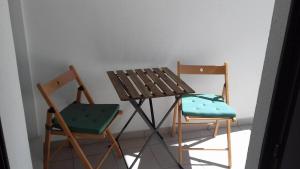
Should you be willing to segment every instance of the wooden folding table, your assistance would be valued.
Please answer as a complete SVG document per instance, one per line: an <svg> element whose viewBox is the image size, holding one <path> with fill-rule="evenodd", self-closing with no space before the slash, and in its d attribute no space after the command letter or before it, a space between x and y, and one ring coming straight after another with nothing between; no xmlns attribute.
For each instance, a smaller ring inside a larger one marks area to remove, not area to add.
<svg viewBox="0 0 300 169"><path fill-rule="evenodd" d="M153 136L157 135L161 143L165 148L168 153L177 164L178 164L179 168L183 168L169 150L167 145L164 141L162 136L159 132L159 129L172 110L180 99L182 95L190 93L194 93L194 90L190 87L182 80L169 69L165 67L161 68L153 68L141 69L129 70L108 71L107 73L121 101L129 101L135 109L125 125L120 132L116 138L117 142L124 131L135 115L138 112L142 118L152 132L145 142L135 159L129 167L128 166L123 153L123 158L127 168L131 169L142 154L145 148ZM174 95L175 99L174 102L157 125L155 123L155 119L152 101L152 98L165 97L169 97ZM150 100L149 101L151 117L151 121L141 107L146 99Z"/></svg>

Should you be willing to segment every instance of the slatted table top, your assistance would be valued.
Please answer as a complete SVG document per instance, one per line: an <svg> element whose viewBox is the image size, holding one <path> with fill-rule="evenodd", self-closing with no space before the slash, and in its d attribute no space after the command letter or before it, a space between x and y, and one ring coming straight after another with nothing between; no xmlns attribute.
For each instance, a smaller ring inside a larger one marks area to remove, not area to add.
<svg viewBox="0 0 300 169"><path fill-rule="evenodd" d="M169 69L165 67L161 68L152 68L129 70L124 71L122 70L112 71L108 71L107 73L121 101L126 101L136 99L141 99L170 96L181 95L190 93L194 93L194 90L189 86Z"/></svg>

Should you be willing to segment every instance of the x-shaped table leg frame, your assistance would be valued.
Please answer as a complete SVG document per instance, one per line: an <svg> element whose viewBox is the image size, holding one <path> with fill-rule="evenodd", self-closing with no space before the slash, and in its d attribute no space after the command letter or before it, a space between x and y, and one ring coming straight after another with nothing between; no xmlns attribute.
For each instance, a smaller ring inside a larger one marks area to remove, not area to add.
<svg viewBox="0 0 300 169"><path fill-rule="evenodd" d="M121 135L130 122L132 120L136 113L139 113L142 118L150 129L152 131L150 135L145 142L135 159L129 167L128 166L126 161L122 150L120 146L120 148L123 156L123 159L128 169L132 169L132 168L140 157L145 149L147 145L155 134L158 138L160 142L164 147L173 160L175 162L176 162L179 168L183 169L183 167L178 163L176 159L170 151L167 144L165 142L163 138L159 132L159 129L163 123L169 115L179 100L180 98L180 96L175 96L175 100L171 107L169 109L165 114L161 121L158 123L157 127L155 127L154 116L153 112L152 101L149 99L150 106L152 119L153 121L151 122L141 107L145 99L141 99L138 104L135 100L130 100L130 102L133 106L135 109L134 113L131 116L116 138L116 139L119 144L119 139Z"/></svg>

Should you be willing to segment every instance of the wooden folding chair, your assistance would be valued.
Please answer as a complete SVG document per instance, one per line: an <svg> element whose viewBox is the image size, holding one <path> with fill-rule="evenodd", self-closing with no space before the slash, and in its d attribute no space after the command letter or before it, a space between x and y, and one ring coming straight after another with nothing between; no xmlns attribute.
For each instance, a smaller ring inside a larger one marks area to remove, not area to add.
<svg viewBox="0 0 300 169"><path fill-rule="evenodd" d="M181 100L177 105L174 110L172 129L172 135L174 135L176 131L176 127L178 124L178 139L179 145L178 149L179 153L179 160L182 164L182 155L183 151L194 150L223 150L228 151L228 165L230 169L232 165L231 154L231 140L230 136L231 130L231 124L234 119L235 121L236 113L229 105L228 76L228 66L226 62L223 66L200 65L182 65L178 60L177 65L177 73L179 77L182 74L210 75L224 75L225 82L223 88L222 95L208 94L191 94L183 96ZM203 125L214 125L215 127L213 137L217 136L219 125L219 121L224 119L227 123L227 148L223 149L213 149L197 148L193 148L182 146L182 125L188 125L192 124ZM200 120L213 121L213 123L204 123L194 122ZM185 119L185 123L181 121L182 115ZM176 114L178 117L178 121L176 124Z"/></svg>
<svg viewBox="0 0 300 169"><path fill-rule="evenodd" d="M44 144L44 169L48 169L48 164L51 156L50 149L52 135L61 135L67 137L66 141L61 143L53 155L59 151L65 145L71 144L86 169L94 169L79 144L78 139L101 139L108 138L111 144L109 148L100 159L96 165L95 169L99 169L113 148L117 156L121 158L121 152L118 144L108 128L117 115L121 113L118 104L95 104L91 96L79 76L74 67L70 66L68 71L60 75L54 79L44 84L37 84L37 86L49 107L47 112L45 141ZM50 96L52 94L58 89L67 84L74 80L75 80L79 86L77 92L76 101L60 111ZM88 104L81 103L81 98L83 92L88 102Z"/></svg>

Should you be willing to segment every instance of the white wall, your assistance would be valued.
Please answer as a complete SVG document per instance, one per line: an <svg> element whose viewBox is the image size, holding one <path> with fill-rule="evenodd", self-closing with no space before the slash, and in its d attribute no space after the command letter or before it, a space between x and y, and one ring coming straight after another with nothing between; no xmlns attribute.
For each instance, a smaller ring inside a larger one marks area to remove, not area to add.
<svg viewBox="0 0 300 169"><path fill-rule="evenodd" d="M15 52L13 41L10 18L9 13L8 4L7 0L0 0L0 56L0 111L0 115L3 127L3 132L7 150L10 167L12 169L32 169L31 159L28 142L23 106L17 67Z"/></svg>
<svg viewBox="0 0 300 169"><path fill-rule="evenodd" d="M37 123L35 107L35 99L33 93L33 88L30 70L28 55L26 38L25 34L23 14L22 7L22 0L8 0L9 6L11 19L13 35L16 54L18 70L20 81L22 96L23 103L24 107L26 123L28 130L28 137L32 138L37 136Z"/></svg>
<svg viewBox="0 0 300 169"><path fill-rule="evenodd" d="M258 166L265 130L270 106L274 87L275 81L279 60L281 55L282 47L285 35L286 27L290 9L291 0L276 0L275 3L270 34L263 71L262 76L262 80L260 86L255 113L252 131L250 142L248 150L248 156L246 164L246 169L254 169L258 168Z"/></svg>
<svg viewBox="0 0 300 169"><path fill-rule="evenodd" d="M238 113L238 119L252 119L254 112L258 90L270 26L274 0L200 0L151 0L114 0L92 0L88 1L76 0L23 0L23 7L24 14L33 84L43 82L65 70L69 64L74 64L80 73L98 103L119 103L119 100L110 82L105 73L108 70L165 66L175 69L176 60L180 60L185 63L206 64L222 64L226 60L230 65L230 83L231 103ZM43 133L46 106L39 93L35 89L34 93L37 105L39 133ZM194 87L202 91L209 91L213 89L220 93L222 84L218 88L212 84L210 80L206 81L199 79L188 82ZM114 131L118 131L123 125L132 109L128 103L122 103L122 109L126 112L113 127ZM167 103L171 103L171 99L160 99L155 102L157 110L164 111L168 108ZM130 126L130 130L136 130L148 128L140 120L136 120L134 124ZM57 97L66 96L65 92ZM170 118L165 125L170 125ZM68 102L73 100L67 97Z"/></svg>

